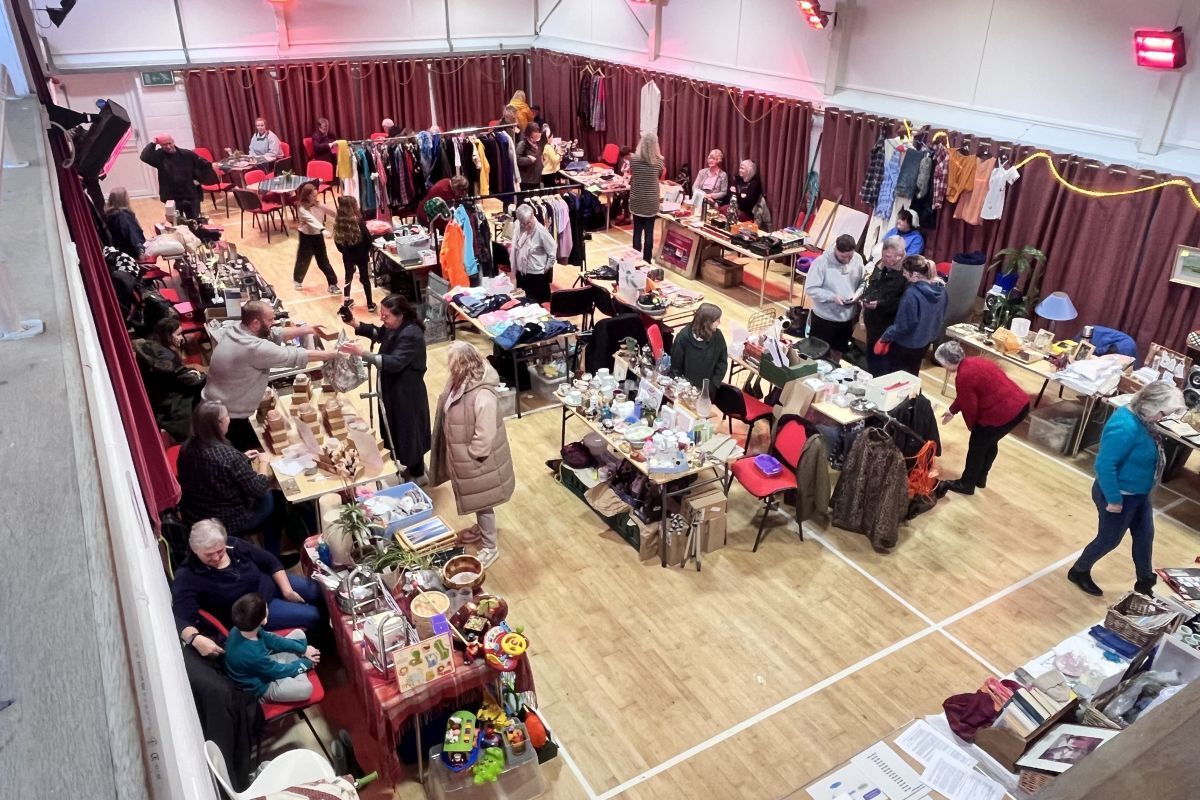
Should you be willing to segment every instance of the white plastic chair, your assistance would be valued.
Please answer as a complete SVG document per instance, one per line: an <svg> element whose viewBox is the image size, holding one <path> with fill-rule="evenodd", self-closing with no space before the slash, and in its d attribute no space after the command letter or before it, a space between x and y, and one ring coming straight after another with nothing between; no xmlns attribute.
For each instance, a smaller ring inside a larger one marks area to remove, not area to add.
<svg viewBox="0 0 1200 800"><path fill-rule="evenodd" d="M210 770L230 800L243 800L281 791L290 787L336 777L335 771L329 761L313 751L302 749L288 751L273 759L245 791L240 793L232 790L224 757L217 745L211 741L205 741L205 754Z"/></svg>

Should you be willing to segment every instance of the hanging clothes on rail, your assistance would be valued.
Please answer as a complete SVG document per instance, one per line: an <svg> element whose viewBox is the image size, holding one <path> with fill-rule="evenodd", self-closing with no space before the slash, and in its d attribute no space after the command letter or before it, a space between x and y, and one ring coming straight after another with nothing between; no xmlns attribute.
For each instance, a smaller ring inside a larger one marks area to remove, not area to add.
<svg viewBox="0 0 1200 800"><path fill-rule="evenodd" d="M835 526L865 534L877 552L887 553L897 544L899 524L906 518L909 503L905 463L902 454L888 435L877 429L868 429L857 437L839 477L831 499L832 517Z"/></svg>

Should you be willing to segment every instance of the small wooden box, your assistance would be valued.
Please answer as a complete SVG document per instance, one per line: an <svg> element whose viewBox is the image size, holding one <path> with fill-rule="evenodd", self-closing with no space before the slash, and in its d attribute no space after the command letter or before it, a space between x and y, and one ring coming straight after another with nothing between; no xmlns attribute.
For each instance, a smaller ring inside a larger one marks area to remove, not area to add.
<svg viewBox="0 0 1200 800"><path fill-rule="evenodd" d="M707 259L702 263L701 272L703 281L721 288L729 288L741 285L743 281L743 266L739 264L731 264L713 259Z"/></svg>

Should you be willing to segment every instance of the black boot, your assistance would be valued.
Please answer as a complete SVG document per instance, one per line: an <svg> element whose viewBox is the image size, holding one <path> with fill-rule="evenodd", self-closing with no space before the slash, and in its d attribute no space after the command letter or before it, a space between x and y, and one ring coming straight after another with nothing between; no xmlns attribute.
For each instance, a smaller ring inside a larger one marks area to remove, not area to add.
<svg viewBox="0 0 1200 800"><path fill-rule="evenodd" d="M1149 597L1153 597L1153 587L1157 581L1157 575L1152 575L1145 578L1139 578L1135 583L1134 590L1135 592Z"/></svg>
<svg viewBox="0 0 1200 800"><path fill-rule="evenodd" d="M959 479L943 482L946 491L950 491L966 495L972 495L976 491L974 486Z"/></svg>
<svg viewBox="0 0 1200 800"><path fill-rule="evenodd" d="M1103 591L1092 579L1089 571L1070 569L1067 574L1068 580L1077 585L1083 591L1088 594L1095 596L1103 596Z"/></svg>

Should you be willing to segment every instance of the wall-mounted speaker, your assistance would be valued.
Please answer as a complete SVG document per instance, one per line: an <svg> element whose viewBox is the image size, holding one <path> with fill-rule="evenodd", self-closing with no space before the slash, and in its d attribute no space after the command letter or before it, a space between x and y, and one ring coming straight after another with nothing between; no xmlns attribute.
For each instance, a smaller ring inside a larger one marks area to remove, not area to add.
<svg viewBox="0 0 1200 800"><path fill-rule="evenodd" d="M131 131L131 124L127 112L117 103L109 99L89 127L75 143L76 154L75 165L77 172L85 179L97 179L103 175L106 167Z"/></svg>
<svg viewBox="0 0 1200 800"><path fill-rule="evenodd" d="M1200 366L1193 366L1187 374L1183 393L1186 405L1191 409L1200 407Z"/></svg>

